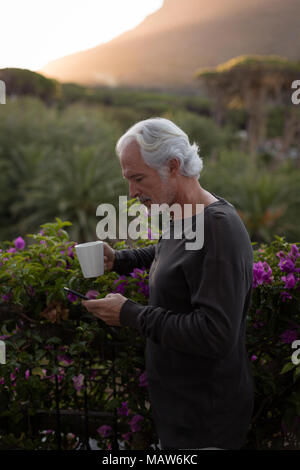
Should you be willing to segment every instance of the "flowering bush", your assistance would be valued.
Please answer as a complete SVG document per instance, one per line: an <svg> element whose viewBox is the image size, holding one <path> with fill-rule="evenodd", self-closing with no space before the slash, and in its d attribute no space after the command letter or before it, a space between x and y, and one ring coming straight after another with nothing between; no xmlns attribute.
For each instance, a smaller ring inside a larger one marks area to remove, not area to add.
<svg viewBox="0 0 300 470"><path fill-rule="evenodd" d="M300 446L300 429L299 425L300 409L300 353L298 361L292 361L292 356L295 350L295 341L300 339L300 312L299 308L300 290L300 256L298 244L289 244L281 237L275 236L275 240L268 246L264 244L258 249L254 251L253 282L252 300L248 315L247 342L249 356L251 360L256 392L255 397L255 406L249 438L250 447L283 448L292 448ZM297 347L300 351L300 340Z"/></svg>
<svg viewBox="0 0 300 470"><path fill-rule="evenodd" d="M114 412L119 408L117 415L118 436L127 448L138 448L150 445L155 439L144 369L144 339L127 327L119 329L117 338L113 338L108 326L88 313L81 305L81 300L72 294L65 294L62 286L69 286L91 298L102 298L109 292L121 292L143 305L147 303L148 289L148 273L144 270L134 270L126 279L116 273L108 273L92 280L83 278L78 260L74 255L74 245L64 228L70 224L57 218L55 223L42 225L40 233L26 236L33 241L30 245L20 237L1 246L0 257L0 314L1 322L0 339L6 341L7 363L0 366L0 447L5 448L11 446L41 448L55 448L57 433L44 435L31 430L33 436L28 435L28 417L37 417L39 413L53 412L59 403L60 409L100 410L110 415L107 422L89 422L100 449L112 446L112 434L108 431L114 427ZM61 445L70 448L70 441L61 438ZM116 250L127 246L123 242L115 245Z"/></svg>
<svg viewBox="0 0 300 470"><path fill-rule="evenodd" d="M0 366L0 448L56 449L58 436L64 449L80 448L84 441L82 429L64 429L61 433L48 427L29 426L38 416L50 414L59 407L64 410L78 410L84 414L88 410L103 411L106 416L90 418L89 429L100 449L112 449L116 433L126 449L144 449L158 442L151 414L144 363L145 339L129 327L120 327L116 339L106 324L87 313L76 296L64 293L63 286L67 286L84 293L90 298L102 298L109 292L118 292L142 304L148 304L148 272L144 269L134 269L128 277L112 272L91 280L83 278L78 261L74 254L74 245L64 228L71 224L56 218L56 223L44 224L38 234L28 235L31 244L19 237L12 242L4 242L0 248L0 315L1 321L0 338L6 342L7 363ZM255 381L255 406L246 448L294 448L299 446L300 400L299 386L300 365L292 361L293 345L299 338L300 313L299 308L300 282L300 260L298 244L289 244L277 235L271 244L254 249L253 283L252 300L247 319L247 348ZM154 242L150 239L136 242L138 247ZM115 245L115 249L127 248L126 243L122 242Z"/></svg>

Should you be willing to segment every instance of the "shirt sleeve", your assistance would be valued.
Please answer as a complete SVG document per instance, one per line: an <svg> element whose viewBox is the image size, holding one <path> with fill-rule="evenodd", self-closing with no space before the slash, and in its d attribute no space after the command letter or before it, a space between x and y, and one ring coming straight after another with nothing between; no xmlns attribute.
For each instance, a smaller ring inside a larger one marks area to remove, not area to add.
<svg viewBox="0 0 300 470"><path fill-rule="evenodd" d="M169 348L188 354L213 358L222 358L230 352L237 340L240 332L240 326L243 316L245 300L251 293L251 289L239 262L235 264L223 257L212 257L207 253L201 260L203 270L200 282L195 273L199 260L196 255L190 270L186 277L190 292L193 310L188 313L179 313L159 307L141 305L129 299L123 304L120 313L120 325L134 327L143 335L160 345Z"/></svg>
<svg viewBox="0 0 300 470"><path fill-rule="evenodd" d="M118 251L117 249L115 252L115 259L114 264L112 270L120 274L128 274L132 272L134 268L142 268L149 269L153 261L155 254L156 244L153 244L146 247L137 249L126 249Z"/></svg>

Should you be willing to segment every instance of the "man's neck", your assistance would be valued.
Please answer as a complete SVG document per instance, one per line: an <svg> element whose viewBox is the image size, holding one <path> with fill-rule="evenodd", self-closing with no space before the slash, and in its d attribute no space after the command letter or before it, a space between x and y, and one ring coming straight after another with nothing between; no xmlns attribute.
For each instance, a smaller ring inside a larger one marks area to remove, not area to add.
<svg viewBox="0 0 300 470"><path fill-rule="evenodd" d="M194 181L196 182L187 186L187 184L173 203L179 204L181 210L171 212L171 216L173 220L180 219L187 217L190 217L198 213L201 213L204 209L206 207L217 200L213 195L201 187L198 181ZM188 204L188 211L185 206Z"/></svg>

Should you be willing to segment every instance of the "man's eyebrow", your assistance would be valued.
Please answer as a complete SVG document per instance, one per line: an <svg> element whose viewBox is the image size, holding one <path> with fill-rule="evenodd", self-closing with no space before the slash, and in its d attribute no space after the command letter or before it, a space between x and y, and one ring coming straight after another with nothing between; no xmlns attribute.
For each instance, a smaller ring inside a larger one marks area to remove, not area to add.
<svg viewBox="0 0 300 470"><path fill-rule="evenodd" d="M127 177L126 178L123 174L123 179L129 179L140 176L144 176L143 175L142 173L135 173L137 174L133 174Z"/></svg>

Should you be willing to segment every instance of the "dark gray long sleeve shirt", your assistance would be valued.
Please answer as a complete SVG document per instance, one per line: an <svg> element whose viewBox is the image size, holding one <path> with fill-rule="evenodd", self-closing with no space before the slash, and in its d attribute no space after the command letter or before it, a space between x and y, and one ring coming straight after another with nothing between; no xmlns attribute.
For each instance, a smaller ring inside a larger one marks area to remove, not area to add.
<svg viewBox="0 0 300 470"><path fill-rule="evenodd" d="M121 274L129 274L135 268L149 268L149 306L141 305L129 299L123 305L120 312L120 325L135 327L146 339L146 369L152 413L163 448L185 449L207 447L218 447L228 449L238 449L243 445L249 426L253 409L254 388L250 364L245 343L246 314L250 305L253 274L253 253L250 238L236 210L228 201L214 194L218 201L204 208L204 243L202 248L197 250L185 250L186 238L175 239L171 224L170 239L159 238L158 244L139 249L117 251L113 270Z"/></svg>

